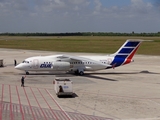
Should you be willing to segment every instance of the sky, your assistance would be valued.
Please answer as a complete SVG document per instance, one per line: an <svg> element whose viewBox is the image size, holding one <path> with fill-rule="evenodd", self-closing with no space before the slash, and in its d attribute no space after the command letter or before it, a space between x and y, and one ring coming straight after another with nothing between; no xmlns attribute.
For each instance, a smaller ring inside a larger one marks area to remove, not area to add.
<svg viewBox="0 0 160 120"><path fill-rule="evenodd" d="M136 33L143 32L160 32L160 0L0 0L0 33L8 32L11 33L27 33L25 32L31 33L35 32L52 33L81 32L121 32L121 33L125 32L130 33L133 31Z"/></svg>

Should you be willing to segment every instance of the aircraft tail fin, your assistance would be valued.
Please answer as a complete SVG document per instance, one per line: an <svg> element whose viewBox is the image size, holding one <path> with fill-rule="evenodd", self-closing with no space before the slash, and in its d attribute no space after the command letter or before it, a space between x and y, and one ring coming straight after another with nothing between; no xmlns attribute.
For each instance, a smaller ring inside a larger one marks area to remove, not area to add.
<svg viewBox="0 0 160 120"><path fill-rule="evenodd" d="M140 45L143 40L139 40L135 39L136 40L132 39L134 40L130 39L132 40L127 40L119 49L116 53L112 54L114 55L114 59L112 63L112 64L116 64L116 66L118 66L122 65L127 64L133 61L132 59L134 55L138 49Z"/></svg>

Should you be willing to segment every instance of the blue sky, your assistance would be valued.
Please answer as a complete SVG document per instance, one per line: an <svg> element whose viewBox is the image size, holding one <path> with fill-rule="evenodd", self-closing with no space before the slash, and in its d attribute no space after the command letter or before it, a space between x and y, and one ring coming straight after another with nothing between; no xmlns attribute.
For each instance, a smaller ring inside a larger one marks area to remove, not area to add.
<svg viewBox="0 0 160 120"><path fill-rule="evenodd" d="M7 32L47 32L51 33L70 32L133 32L131 31L140 32L160 32L160 0L0 0L0 33Z"/></svg>

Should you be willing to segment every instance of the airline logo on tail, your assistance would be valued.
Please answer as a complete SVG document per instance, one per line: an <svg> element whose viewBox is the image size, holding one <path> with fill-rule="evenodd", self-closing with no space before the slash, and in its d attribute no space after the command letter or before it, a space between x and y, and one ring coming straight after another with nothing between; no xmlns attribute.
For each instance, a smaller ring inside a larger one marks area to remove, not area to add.
<svg viewBox="0 0 160 120"><path fill-rule="evenodd" d="M127 40L118 51L114 54L115 56L113 61L114 62L110 63L116 67L127 64L133 61L132 60L132 59L134 55L138 49L140 45L140 43L143 41L139 41Z"/></svg>

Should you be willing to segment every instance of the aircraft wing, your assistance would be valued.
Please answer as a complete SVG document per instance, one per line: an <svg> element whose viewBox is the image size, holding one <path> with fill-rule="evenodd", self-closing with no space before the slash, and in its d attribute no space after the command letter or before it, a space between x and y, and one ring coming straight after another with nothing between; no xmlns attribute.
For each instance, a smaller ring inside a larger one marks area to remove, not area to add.
<svg viewBox="0 0 160 120"><path fill-rule="evenodd" d="M98 61L97 61L87 58L76 56L66 55L62 55L58 57L61 58L67 58L71 60L76 60L77 61L84 62L82 61L92 62L96 64L97 64L108 67L112 67L112 65L108 64L104 64Z"/></svg>

